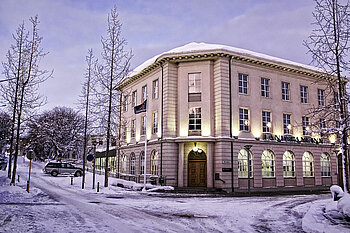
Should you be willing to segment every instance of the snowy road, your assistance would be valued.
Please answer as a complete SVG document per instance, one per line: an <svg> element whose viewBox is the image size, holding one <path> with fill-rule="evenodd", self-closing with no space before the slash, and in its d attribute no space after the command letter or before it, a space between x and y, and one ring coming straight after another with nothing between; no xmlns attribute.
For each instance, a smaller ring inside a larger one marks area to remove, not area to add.
<svg viewBox="0 0 350 233"><path fill-rule="evenodd" d="M183 195L155 193L145 193L126 190L112 185L108 188L101 188L100 194L90 188L91 173L87 175L86 189L81 190L81 178L74 178L74 184L70 186L70 177L61 176L57 177L52 177L41 172L41 165L34 164L32 175L32 186L29 194L24 191L28 163L20 165L19 174L22 180L15 187L6 185L5 172L0 171L0 232L303 232L303 217L309 210L313 203L318 202L323 205L330 200L330 195L309 195L270 197L210 197L202 195L187 197ZM342 229L350 230L346 228L326 228L331 232L342 232ZM103 182L103 176L97 176L97 181ZM311 212L309 220L311 227L313 216ZM332 227L331 221L325 223ZM313 232L312 228L304 228ZM111 185L114 179L110 178ZM322 210L322 205L317 206ZM322 217L322 213L317 217Z"/></svg>

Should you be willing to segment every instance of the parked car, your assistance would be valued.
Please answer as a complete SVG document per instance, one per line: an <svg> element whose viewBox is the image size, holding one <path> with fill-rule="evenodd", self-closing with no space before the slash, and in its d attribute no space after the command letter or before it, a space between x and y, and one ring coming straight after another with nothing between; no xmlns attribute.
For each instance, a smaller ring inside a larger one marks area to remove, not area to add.
<svg viewBox="0 0 350 233"><path fill-rule="evenodd" d="M7 165L8 161L8 158L4 155L0 154L0 170L6 170Z"/></svg>
<svg viewBox="0 0 350 233"><path fill-rule="evenodd" d="M59 174L66 174L73 175L77 177L82 175L83 174L83 170L80 168L73 165L69 163L59 162L50 162L46 164L43 170L46 173L48 173L52 175L52 176L56 176Z"/></svg>

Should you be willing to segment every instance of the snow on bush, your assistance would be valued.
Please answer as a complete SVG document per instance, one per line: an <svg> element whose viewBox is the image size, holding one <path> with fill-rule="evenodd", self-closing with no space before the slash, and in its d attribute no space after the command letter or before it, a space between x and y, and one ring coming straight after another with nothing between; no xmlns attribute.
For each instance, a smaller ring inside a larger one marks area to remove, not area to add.
<svg viewBox="0 0 350 233"><path fill-rule="evenodd" d="M337 185L333 185L330 189L333 197L333 200L338 201L337 206L337 210L341 213L346 217L350 218L350 196L348 193L344 193L342 189L342 188Z"/></svg>

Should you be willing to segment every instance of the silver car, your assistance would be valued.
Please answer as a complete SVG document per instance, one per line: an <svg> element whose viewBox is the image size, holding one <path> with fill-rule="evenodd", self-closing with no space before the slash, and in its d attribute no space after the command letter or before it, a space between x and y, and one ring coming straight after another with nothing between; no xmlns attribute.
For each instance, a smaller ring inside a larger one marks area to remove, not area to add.
<svg viewBox="0 0 350 233"><path fill-rule="evenodd" d="M46 173L48 173L52 175L52 176L56 176L59 174L64 174L73 175L77 177L82 175L83 174L83 170L80 168L73 165L69 163L59 162L50 162L46 164L43 170Z"/></svg>

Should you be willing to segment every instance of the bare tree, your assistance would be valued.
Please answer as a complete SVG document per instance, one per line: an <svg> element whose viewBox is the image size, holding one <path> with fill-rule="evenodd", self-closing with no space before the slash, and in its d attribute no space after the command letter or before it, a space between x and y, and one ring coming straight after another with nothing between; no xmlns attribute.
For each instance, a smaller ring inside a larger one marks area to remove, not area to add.
<svg viewBox="0 0 350 233"><path fill-rule="evenodd" d="M29 40L29 35L26 31L23 23L17 31L17 37L14 37L16 41L17 46L13 46L8 53L7 63L3 63L5 70L5 74L8 79L15 77L15 82L11 80L1 85L2 95L4 99L13 110L13 117L10 146L10 156L11 158L14 151L14 157L11 184L15 184L15 179L21 129L21 126L25 118L30 116L34 111L37 108L41 106L45 103L46 99L41 96L38 92L38 86L53 74L46 70L42 70L39 68L40 60L46 55L41 48L42 37L38 35L38 16L31 18L30 22L32 26L32 36ZM9 173L11 173L10 169L9 167Z"/></svg>
<svg viewBox="0 0 350 233"><path fill-rule="evenodd" d="M339 123L329 127L322 127L316 132L329 133L337 133L341 136L342 172L344 192L348 192L348 145L347 141L349 127L347 109L348 99L346 93L346 87L347 79L344 77L348 74L349 63L348 59L350 31L350 19L349 2L342 4L337 0L315 0L316 6L313 15L315 20L314 24L315 26L308 40L303 43L308 49L309 53L311 53L314 64L322 69L329 81L328 86L334 96L335 101L316 111L319 115L327 116L327 118L336 118Z"/></svg>
<svg viewBox="0 0 350 233"><path fill-rule="evenodd" d="M111 137L113 134L113 130L116 130L116 125L118 117L118 109L117 105L118 99L118 95L114 88L118 81L124 78L128 74L132 52L128 52L124 49L127 43L121 34L121 29L122 25L119 19L116 6L114 7L108 16L108 21L107 36L101 39L103 51L102 56L103 63L98 67L98 76L97 99L99 103L97 106L101 107L97 112L104 127L106 138L106 152L105 175L105 181L104 186L108 187L108 153L110 146Z"/></svg>

